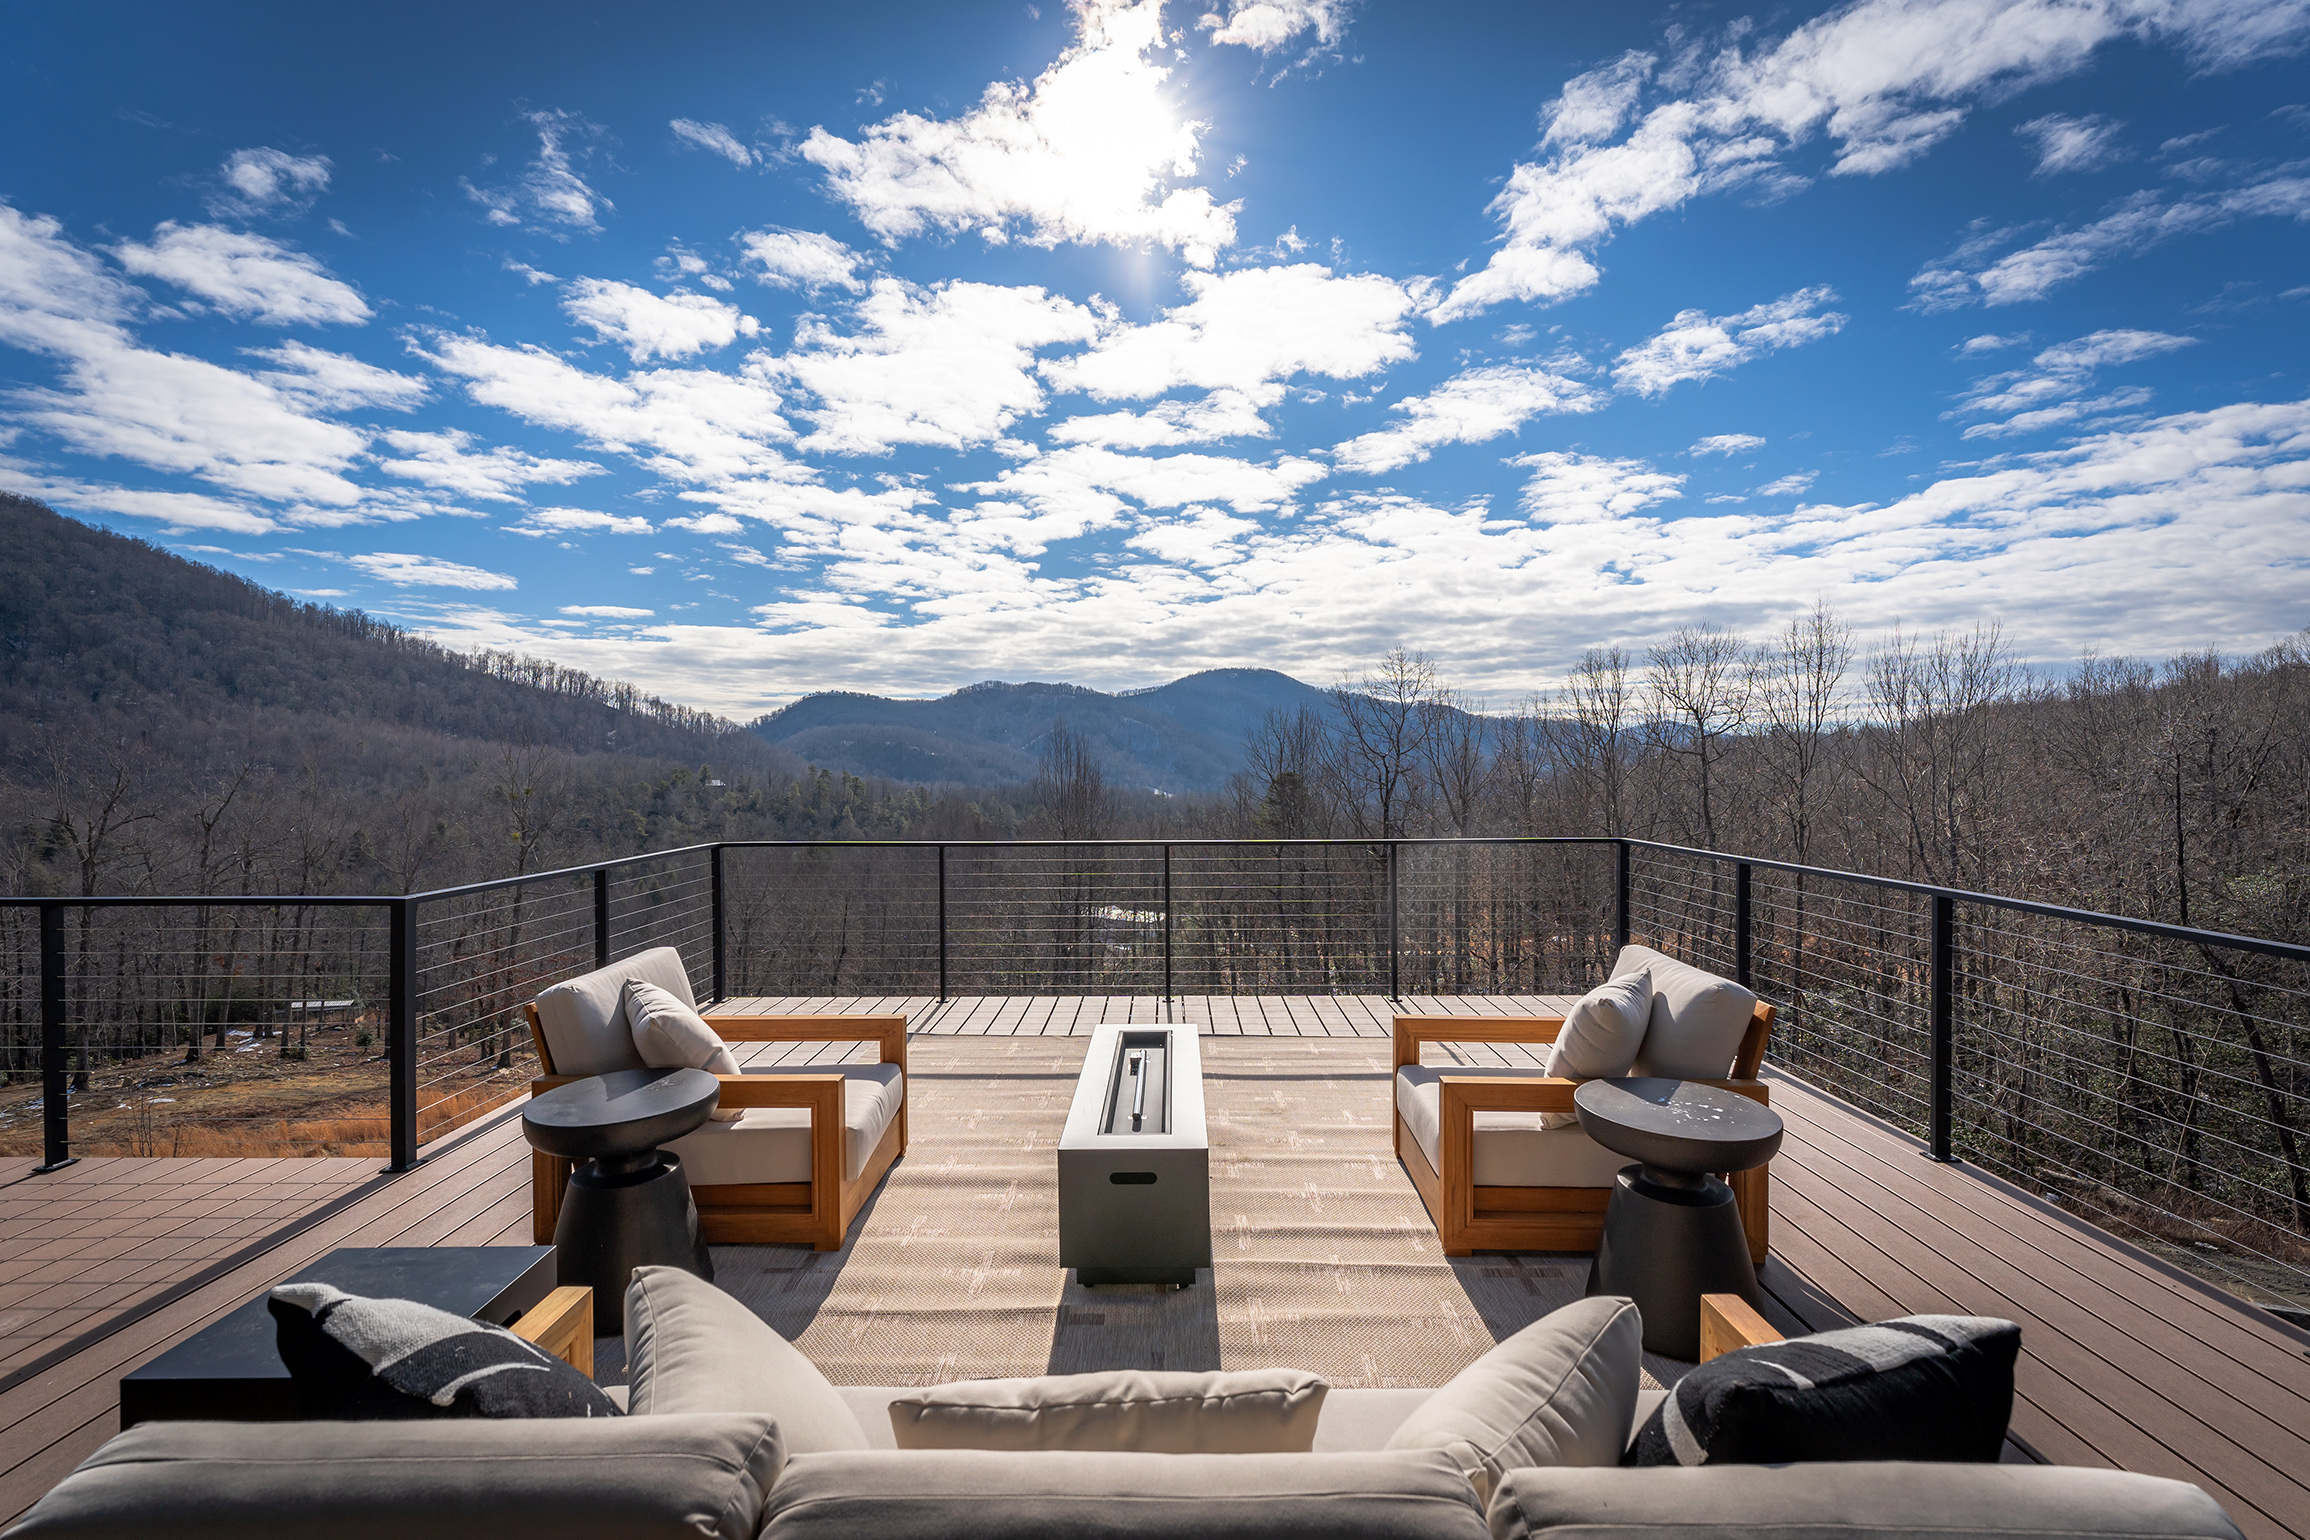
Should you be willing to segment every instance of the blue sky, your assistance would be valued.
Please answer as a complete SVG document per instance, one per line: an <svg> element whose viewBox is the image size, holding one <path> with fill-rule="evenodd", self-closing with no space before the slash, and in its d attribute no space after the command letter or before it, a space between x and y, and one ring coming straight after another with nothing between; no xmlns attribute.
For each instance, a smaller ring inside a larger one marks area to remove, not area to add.
<svg viewBox="0 0 2310 1540"><path fill-rule="evenodd" d="M273 586L391 617L455 643L537 651L739 716L827 687L921 696L987 677L1144 686L1202 667L1266 664L1323 683L1402 643L1497 705L1550 685L1590 645L1643 646L1699 620L1763 633L1825 596L1865 634L1998 622L2027 659L2257 647L2310 622L2310 6L2302 0L1875 0L1834 8L1138 3L1066 5L555 7L70 6L19 13L0 82L0 485Z"/></svg>

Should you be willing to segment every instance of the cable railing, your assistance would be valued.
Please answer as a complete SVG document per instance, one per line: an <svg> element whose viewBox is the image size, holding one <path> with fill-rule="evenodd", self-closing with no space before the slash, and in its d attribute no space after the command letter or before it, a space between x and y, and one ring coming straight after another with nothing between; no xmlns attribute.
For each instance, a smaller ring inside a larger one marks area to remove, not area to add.
<svg viewBox="0 0 2310 1540"><path fill-rule="evenodd" d="M406 1170L429 1143L521 1095L538 1066L522 1006L549 983L658 945L677 949L702 1000L739 996L1228 995L1577 994L1604 978L1619 947L1635 939L1750 986L1779 1008L1768 1063L1915 1137L1933 1160L1963 1160L2218 1284L2257 1299L2310 1301L2310 948L1903 881L1629 839L1577 838L717 843L408 896L55 897L0 900L0 1153L41 1153L44 1172L85 1151L129 1155L369 1155Z"/></svg>

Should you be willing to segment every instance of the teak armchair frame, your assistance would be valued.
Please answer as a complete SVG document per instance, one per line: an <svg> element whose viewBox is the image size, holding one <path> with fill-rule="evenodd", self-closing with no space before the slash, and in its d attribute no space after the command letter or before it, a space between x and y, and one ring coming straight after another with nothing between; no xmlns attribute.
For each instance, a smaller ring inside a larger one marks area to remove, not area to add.
<svg viewBox="0 0 2310 1540"><path fill-rule="evenodd" d="M840 1250L853 1218L908 1143L905 1096L884 1135L855 1181L843 1179L845 1119L843 1074L801 1073L720 1075L720 1107L805 1107L811 1112L811 1180L794 1183L692 1185L704 1240L714 1244L800 1243L822 1251ZM706 1013L703 1019L727 1042L875 1042L882 1061L907 1069L907 1018L903 1015L743 1015ZM573 1163L533 1151L533 1234L538 1244L550 1244ZM534 1096L581 1077L558 1075L534 1005L524 1006L543 1073L529 1087Z"/></svg>
<svg viewBox="0 0 2310 1540"><path fill-rule="evenodd" d="M1395 1071L1419 1063L1422 1047L1429 1042L1552 1044L1563 1025L1563 1017L1394 1016L1394 1062L1389 1085L1396 1151L1435 1223L1445 1255L1468 1255L1477 1250L1594 1251L1600 1241L1610 1188L1474 1185L1474 1114L1479 1111L1573 1112L1576 1081L1535 1074L1527 1078L1442 1075L1439 1080L1438 1168L1430 1164L1395 1104ZM1775 1008L1761 1001L1756 1006L1728 1078L1705 1082L1770 1105L1769 1086L1758 1078ZM1769 1240L1769 1166L1727 1176L1737 1200L1754 1263L1764 1262Z"/></svg>

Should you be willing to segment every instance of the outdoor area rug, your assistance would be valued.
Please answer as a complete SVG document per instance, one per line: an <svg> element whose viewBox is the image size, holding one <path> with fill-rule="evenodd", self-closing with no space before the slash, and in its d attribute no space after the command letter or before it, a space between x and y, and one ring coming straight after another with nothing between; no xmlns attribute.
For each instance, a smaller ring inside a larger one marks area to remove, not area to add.
<svg viewBox="0 0 2310 1540"><path fill-rule="evenodd" d="M837 1384L896 1385L1119 1368L1202 1370L1279 1366L1309 1370L1344 1388L1438 1386L1499 1340L1583 1294L1587 1256L1442 1256L1423 1205L1391 1149L1389 1042L1372 1039L1201 1038L1212 1162L1215 1268L1191 1289L1080 1287L1058 1266L1055 1151L1088 1039L916 1037L910 1045L910 1146L837 1254L767 1246L714 1247L717 1282L795 1343ZM1651 1377L1670 1383L1685 1366L1647 1359Z"/></svg>

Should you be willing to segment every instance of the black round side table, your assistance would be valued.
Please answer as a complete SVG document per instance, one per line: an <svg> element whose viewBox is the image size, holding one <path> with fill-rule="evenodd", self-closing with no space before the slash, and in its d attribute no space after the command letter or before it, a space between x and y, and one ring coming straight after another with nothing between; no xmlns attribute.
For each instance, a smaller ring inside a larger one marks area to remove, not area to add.
<svg viewBox="0 0 2310 1540"><path fill-rule="evenodd" d="M580 1080L533 1098L524 1109L523 1126L528 1143L543 1153L577 1161L564 1196L555 1230L558 1282L593 1287L596 1334L621 1332L624 1295L635 1267L668 1264L711 1280L712 1266L680 1159L657 1147L703 1126L718 1103L719 1083L714 1075L692 1068L617 1071Z"/></svg>
<svg viewBox="0 0 2310 1540"><path fill-rule="evenodd" d="M1640 1307L1645 1350L1688 1361L1698 1359L1700 1297L1706 1293L1734 1292L1761 1309L1762 1300L1733 1192L1715 1173L1744 1171L1766 1164L1781 1144L1783 1129L1779 1115L1747 1098L1703 1083L1638 1077L1586 1081L1574 1093L1575 1108L1583 1130L1600 1145L1640 1162L1617 1174L1587 1292L1631 1296Z"/></svg>

